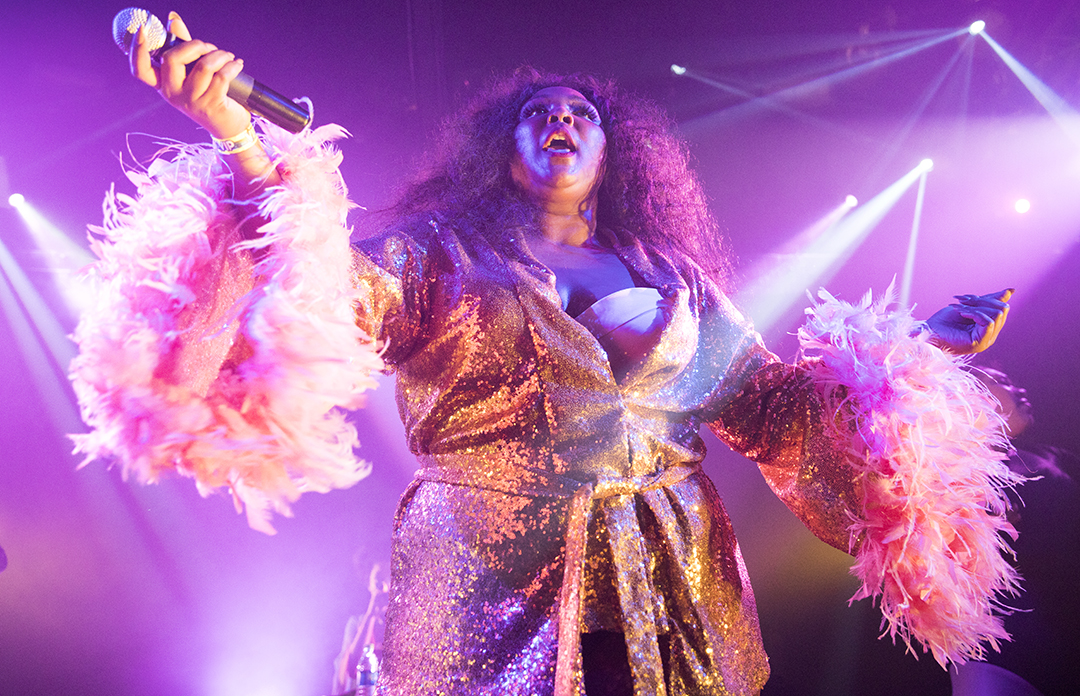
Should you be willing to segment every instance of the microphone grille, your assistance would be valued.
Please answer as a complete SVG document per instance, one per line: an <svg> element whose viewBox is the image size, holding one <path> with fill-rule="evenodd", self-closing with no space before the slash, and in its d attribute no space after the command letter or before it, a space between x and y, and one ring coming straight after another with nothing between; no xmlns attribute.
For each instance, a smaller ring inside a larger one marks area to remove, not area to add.
<svg viewBox="0 0 1080 696"><path fill-rule="evenodd" d="M149 48L151 52L163 46L166 40L166 32L162 23L156 16L141 8L128 7L118 12L114 18L112 27L113 37L116 44L125 54L130 53L132 42L140 27L147 25L147 36Z"/></svg>

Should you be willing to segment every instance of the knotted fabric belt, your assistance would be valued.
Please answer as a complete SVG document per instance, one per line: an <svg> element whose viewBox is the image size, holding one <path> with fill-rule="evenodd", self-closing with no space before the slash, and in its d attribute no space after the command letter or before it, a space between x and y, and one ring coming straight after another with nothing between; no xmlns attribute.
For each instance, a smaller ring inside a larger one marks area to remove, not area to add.
<svg viewBox="0 0 1080 696"><path fill-rule="evenodd" d="M626 626L645 628L641 630L626 630L624 634L630 665L636 684L635 693L666 694L657 634L657 624L664 611L662 598L654 591L649 559L638 523L634 496L672 486L701 470L696 463L670 467L648 475L631 478L607 478L585 483L560 475L537 470L515 471L512 485L503 477L483 472L490 467L469 467L456 456L420 458L423 468L416 473L416 480L466 486L532 497L570 498L566 527L564 575L559 600L558 639L555 696L574 696L579 693L581 666L582 591L588 531L596 500L623 498L608 503L604 511L615 561L616 586ZM630 537L622 530L637 530Z"/></svg>

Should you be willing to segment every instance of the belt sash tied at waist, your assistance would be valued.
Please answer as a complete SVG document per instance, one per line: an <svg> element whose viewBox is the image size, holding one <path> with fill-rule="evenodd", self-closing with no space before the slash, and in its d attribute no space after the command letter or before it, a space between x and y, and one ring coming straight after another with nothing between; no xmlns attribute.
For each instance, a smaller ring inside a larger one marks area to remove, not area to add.
<svg viewBox="0 0 1080 696"><path fill-rule="evenodd" d="M631 478L609 478L583 483L565 476L538 470L516 471L513 486L502 477L487 475L471 467L446 466L447 457L421 457L423 467L416 473L414 485L425 481L472 487L525 496L569 498L565 539L564 572L558 607L558 641L555 687L555 696L576 696L582 692L580 635L582 626L582 592L588 531L596 501L609 500L604 509L615 562L616 587L624 620L624 636L637 695L653 694L663 696L666 692L662 661L659 650L657 626L666 614L663 597L653 587L649 556L638 524L635 496L670 487L700 471L699 464L677 465L648 475ZM626 529L638 530L635 535L626 535ZM647 506L651 496L642 496Z"/></svg>

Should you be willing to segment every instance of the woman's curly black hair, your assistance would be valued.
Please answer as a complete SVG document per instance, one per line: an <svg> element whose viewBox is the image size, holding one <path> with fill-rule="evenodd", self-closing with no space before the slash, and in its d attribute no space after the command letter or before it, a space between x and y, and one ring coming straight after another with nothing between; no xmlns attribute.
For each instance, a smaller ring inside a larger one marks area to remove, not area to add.
<svg viewBox="0 0 1080 696"><path fill-rule="evenodd" d="M497 245L511 230L537 224L539 210L527 201L511 177L510 166L516 150L514 135L522 106L539 90L559 85L577 90L598 109L606 138L605 173L597 194L597 224L621 237L630 235L679 264L688 257L723 286L729 275L728 255L702 189L690 166L687 146L673 134L673 124L659 106L621 91L614 82L583 74L556 75L524 67L497 81L443 123L427 162L401 192L397 203L387 212L399 219L434 213L452 222L464 234L481 234Z"/></svg>

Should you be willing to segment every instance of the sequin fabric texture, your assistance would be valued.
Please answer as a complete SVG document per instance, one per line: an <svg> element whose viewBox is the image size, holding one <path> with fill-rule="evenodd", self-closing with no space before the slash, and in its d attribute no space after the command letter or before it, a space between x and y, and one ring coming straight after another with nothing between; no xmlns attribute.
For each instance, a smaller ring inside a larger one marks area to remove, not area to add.
<svg viewBox="0 0 1080 696"><path fill-rule="evenodd" d="M385 346L385 359L397 372L397 398L409 445L421 467L401 501L394 528L393 581L379 690L384 694L581 694L580 632L603 630L624 633L637 694L757 694L768 675L753 595L730 523L712 483L698 468L705 453L698 431L706 423L732 446L758 460L771 486L817 535L847 551L847 504L855 495L853 479L827 433L820 400L799 368L779 363L726 298L704 276L644 250L630 238L604 235L640 285L659 289L668 317L652 353L615 376L606 353L589 331L562 310L553 276L517 238L498 251L483 240L459 237L450 225L425 222L356 244L355 277L364 294L357 323ZM666 634L670 652L665 669L657 643Z"/></svg>

